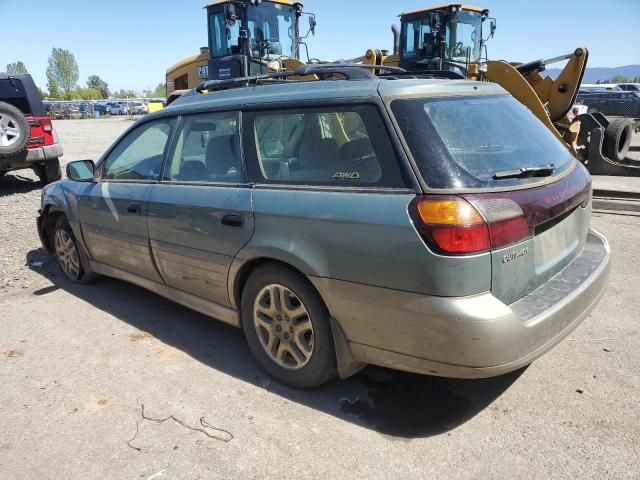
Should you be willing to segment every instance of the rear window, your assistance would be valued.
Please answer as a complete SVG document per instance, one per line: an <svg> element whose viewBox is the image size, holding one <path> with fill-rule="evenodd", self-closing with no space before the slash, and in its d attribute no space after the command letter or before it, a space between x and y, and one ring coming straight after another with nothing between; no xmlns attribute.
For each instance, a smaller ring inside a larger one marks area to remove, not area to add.
<svg viewBox="0 0 640 480"><path fill-rule="evenodd" d="M394 100L390 106L426 184L431 188L443 189L507 187L539 182L540 177L494 179L495 173L517 170L524 167L538 168L553 164L555 176L567 170L575 161L562 143L525 107L508 95L467 97Z"/></svg>

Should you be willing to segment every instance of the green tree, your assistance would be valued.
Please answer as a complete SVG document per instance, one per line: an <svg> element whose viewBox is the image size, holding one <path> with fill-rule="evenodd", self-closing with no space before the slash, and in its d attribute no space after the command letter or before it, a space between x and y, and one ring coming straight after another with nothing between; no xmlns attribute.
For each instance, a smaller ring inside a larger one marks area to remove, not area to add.
<svg viewBox="0 0 640 480"><path fill-rule="evenodd" d="M48 97L47 92L42 89L43 88L37 87L39 95L40 95L41 99L44 99Z"/></svg>
<svg viewBox="0 0 640 480"><path fill-rule="evenodd" d="M100 92L101 96L100 98L108 98L110 93L108 85L100 76L96 75L92 75L87 78L86 87L88 89L92 89L96 90Z"/></svg>
<svg viewBox="0 0 640 480"><path fill-rule="evenodd" d="M130 89L126 90L127 89L121 89L113 93L112 97L118 99L132 98L136 98L140 95L135 91Z"/></svg>
<svg viewBox="0 0 640 480"><path fill-rule="evenodd" d="M85 88L83 89L79 89L75 92L75 96L81 99L86 100L96 100L100 99L105 98L99 90L92 88Z"/></svg>
<svg viewBox="0 0 640 480"><path fill-rule="evenodd" d="M54 76L47 70L47 89L49 93L49 98L57 99L61 98L60 90L58 86L58 83Z"/></svg>
<svg viewBox="0 0 640 480"><path fill-rule="evenodd" d="M628 81L626 77L622 75L615 75L612 79L612 83L627 83Z"/></svg>
<svg viewBox="0 0 640 480"><path fill-rule="evenodd" d="M70 51L54 47L48 60L48 66L46 72L48 80L54 78L57 88L63 92L66 98L77 85L79 77L79 70L74 56Z"/></svg>
<svg viewBox="0 0 640 480"><path fill-rule="evenodd" d="M24 74L28 73L27 69L25 65L22 61L19 61L7 64L6 68L6 72L9 74Z"/></svg>
<svg viewBox="0 0 640 480"><path fill-rule="evenodd" d="M149 89L143 90L143 93L144 97L149 98L164 98L166 95L166 84L161 82L153 89Z"/></svg>

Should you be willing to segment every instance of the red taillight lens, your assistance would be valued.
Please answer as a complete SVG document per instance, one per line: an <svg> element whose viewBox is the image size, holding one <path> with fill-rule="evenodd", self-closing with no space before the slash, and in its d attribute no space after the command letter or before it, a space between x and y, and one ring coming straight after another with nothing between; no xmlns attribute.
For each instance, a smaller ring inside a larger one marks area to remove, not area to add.
<svg viewBox="0 0 640 480"><path fill-rule="evenodd" d="M460 197L428 196L416 197L409 207L410 214L418 231L432 248L440 253L458 255L481 253L520 241L532 235L532 230L523 214L522 209L510 199L495 198L484 200L473 199L473 204Z"/></svg>
<svg viewBox="0 0 640 480"><path fill-rule="evenodd" d="M434 228L432 231L432 236L440 249L446 252L451 253L464 254L481 252L490 249L490 239L488 230L486 225L480 225L476 226L451 228Z"/></svg>

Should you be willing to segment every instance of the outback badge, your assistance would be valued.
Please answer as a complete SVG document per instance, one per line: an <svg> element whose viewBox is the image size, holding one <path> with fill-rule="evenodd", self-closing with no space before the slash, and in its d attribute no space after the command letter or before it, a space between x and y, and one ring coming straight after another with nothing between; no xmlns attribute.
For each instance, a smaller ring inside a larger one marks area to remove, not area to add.
<svg viewBox="0 0 640 480"><path fill-rule="evenodd" d="M519 250L515 250L504 255L502 259L502 263L508 263L519 258L523 256L528 255L528 247L525 247Z"/></svg>

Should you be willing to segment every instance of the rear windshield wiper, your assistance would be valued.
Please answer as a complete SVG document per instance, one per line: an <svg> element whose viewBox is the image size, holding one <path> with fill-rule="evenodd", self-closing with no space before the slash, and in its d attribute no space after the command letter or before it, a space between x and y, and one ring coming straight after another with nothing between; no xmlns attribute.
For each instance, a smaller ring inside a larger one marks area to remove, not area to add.
<svg viewBox="0 0 640 480"><path fill-rule="evenodd" d="M541 176L539 177L549 176L553 174L555 170L553 163L548 165L539 167L524 167L517 170L504 171L495 173L493 178L497 180L501 179L534 177Z"/></svg>

